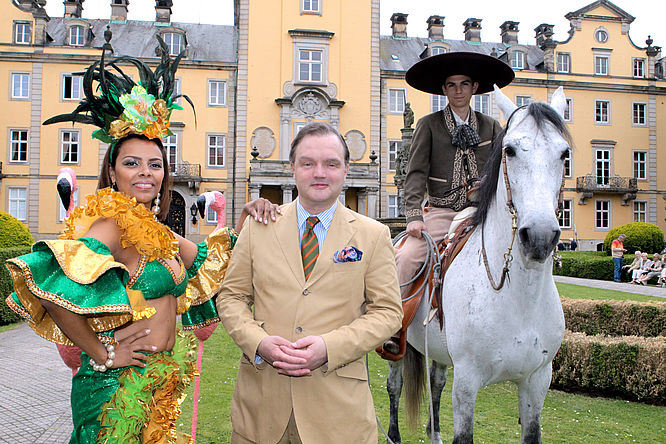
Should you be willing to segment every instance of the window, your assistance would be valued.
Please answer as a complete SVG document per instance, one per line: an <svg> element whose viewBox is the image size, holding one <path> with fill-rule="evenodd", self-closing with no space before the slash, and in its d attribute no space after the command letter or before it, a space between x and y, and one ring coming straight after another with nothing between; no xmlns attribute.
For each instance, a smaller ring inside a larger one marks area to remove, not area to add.
<svg viewBox="0 0 666 444"><path fill-rule="evenodd" d="M398 217L398 196L395 194L388 194L388 215L386 215L390 218L394 218Z"/></svg>
<svg viewBox="0 0 666 444"><path fill-rule="evenodd" d="M610 101L602 100L595 100L595 123L610 124Z"/></svg>
<svg viewBox="0 0 666 444"><path fill-rule="evenodd" d="M566 153L566 157L564 159L564 176L567 177L571 177L572 168L571 167L571 149L568 149Z"/></svg>
<svg viewBox="0 0 666 444"><path fill-rule="evenodd" d="M10 130L10 162L27 162L28 144L28 130Z"/></svg>
<svg viewBox="0 0 666 444"><path fill-rule="evenodd" d="M633 61L633 77L638 78L644 78L645 76L645 59L641 58L634 58Z"/></svg>
<svg viewBox="0 0 666 444"><path fill-rule="evenodd" d="M57 200L59 203L58 208L59 206L59 217L58 221L63 221L67 216L67 210L63 205L61 200L58 196ZM73 199L75 206L78 206L80 202L79 193L80 188L77 188L73 195Z"/></svg>
<svg viewBox="0 0 666 444"><path fill-rule="evenodd" d="M208 95L209 99L208 104L211 106L222 106L226 105L226 82L222 81L213 80L209 80L208 85Z"/></svg>
<svg viewBox="0 0 666 444"><path fill-rule="evenodd" d="M647 151L633 151L633 177L639 180L647 180L647 173L646 175L647 168Z"/></svg>
<svg viewBox="0 0 666 444"><path fill-rule="evenodd" d="M225 166L225 135L209 135L207 139L208 139L207 149L208 157L208 166Z"/></svg>
<svg viewBox="0 0 666 444"><path fill-rule="evenodd" d="M634 200L633 203L633 222L647 222L647 201L638 201Z"/></svg>
<svg viewBox="0 0 666 444"><path fill-rule="evenodd" d="M609 37L607 31L603 29L600 29L596 30L594 35L596 40L600 43L605 43L607 42Z"/></svg>
<svg viewBox="0 0 666 444"><path fill-rule="evenodd" d="M477 95L473 96L473 107L475 111L488 115L490 114L490 96L487 94L483 94L481 95Z"/></svg>
<svg viewBox="0 0 666 444"><path fill-rule="evenodd" d="M61 163L79 163L79 131L74 131L66 130L61 132Z"/></svg>
<svg viewBox="0 0 666 444"><path fill-rule="evenodd" d="M170 167L170 172L175 173L176 171L175 166L177 162L177 156L178 134L173 134L168 136L163 139L163 145L167 154L167 160Z"/></svg>
<svg viewBox="0 0 666 444"><path fill-rule="evenodd" d="M31 28L30 23L15 23L14 28L15 35L14 36L14 42L17 44L31 44Z"/></svg>
<svg viewBox="0 0 666 444"><path fill-rule="evenodd" d="M572 122L573 120L573 99L571 98L566 98L566 104L563 118L565 122Z"/></svg>
<svg viewBox="0 0 666 444"><path fill-rule="evenodd" d="M610 177L610 150L606 149L599 149L595 151L595 160L596 180L598 186L608 186Z"/></svg>
<svg viewBox="0 0 666 444"><path fill-rule="evenodd" d="M169 56L176 56L180 54L181 50L181 42L182 38L181 34L177 33L163 33L162 37L169 49Z"/></svg>
<svg viewBox="0 0 666 444"><path fill-rule="evenodd" d="M595 228L600 229L608 229L610 226L610 200L595 200Z"/></svg>
<svg viewBox="0 0 666 444"><path fill-rule="evenodd" d="M307 123L305 122L295 122L294 125L294 138L299 133L301 129L305 127Z"/></svg>
<svg viewBox="0 0 666 444"><path fill-rule="evenodd" d="M217 224L218 220L218 217L216 211L214 210L209 206L207 209L206 214L206 223L213 224Z"/></svg>
<svg viewBox="0 0 666 444"><path fill-rule="evenodd" d="M173 93L177 96L181 94L181 78L177 77L174 80L174 89ZM180 96L173 101L176 103L180 105L181 101L181 100Z"/></svg>
<svg viewBox="0 0 666 444"><path fill-rule="evenodd" d="M561 73L571 73L571 55L568 53L557 53L557 71Z"/></svg>
<svg viewBox="0 0 666 444"><path fill-rule="evenodd" d="M397 140L389 141L388 153L389 165L388 169L392 172L396 172L397 161L397 157L402 147L402 141Z"/></svg>
<svg viewBox="0 0 666 444"><path fill-rule="evenodd" d="M82 76L74 75L63 75L63 100L81 100L82 84Z"/></svg>
<svg viewBox="0 0 666 444"><path fill-rule="evenodd" d="M633 110L632 117L632 123L635 125L646 125L646 113L647 103L633 103L632 106Z"/></svg>
<svg viewBox="0 0 666 444"><path fill-rule="evenodd" d="M531 96L527 96L517 95L516 98L515 103L517 107L520 107L525 106L532 102L532 100Z"/></svg>
<svg viewBox="0 0 666 444"><path fill-rule="evenodd" d="M305 82L322 82L322 50L313 50L301 49L298 51L299 55L299 80Z"/></svg>
<svg viewBox="0 0 666 444"><path fill-rule="evenodd" d="M609 75L609 56L605 55L595 55L595 75Z"/></svg>
<svg viewBox="0 0 666 444"><path fill-rule="evenodd" d="M69 46L84 46L85 42L85 37L84 30L83 26L71 26L69 29Z"/></svg>
<svg viewBox="0 0 666 444"><path fill-rule="evenodd" d="M406 97L406 91L403 89L389 89L389 112L394 113L403 113L405 109Z"/></svg>
<svg viewBox="0 0 666 444"><path fill-rule="evenodd" d="M29 88L30 78L29 74L23 73L12 73L12 99L29 99Z"/></svg>
<svg viewBox="0 0 666 444"><path fill-rule="evenodd" d="M26 204L27 188L23 187L8 187L8 210L9 214L19 220L24 221L27 219Z"/></svg>
<svg viewBox="0 0 666 444"><path fill-rule="evenodd" d="M321 14L321 0L301 0L301 9L302 13L309 14Z"/></svg>
<svg viewBox="0 0 666 444"><path fill-rule="evenodd" d="M514 51L511 55L510 64L512 68L517 69L524 69L524 68L525 62L524 64L525 54L522 52L518 51Z"/></svg>
<svg viewBox="0 0 666 444"><path fill-rule="evenodd" d="M448 102L448 98L446 96L440 95L431 95L431 112L435 112L439 111L443 109L447 106Z"/></svg>
<svg viewBox="0 0 666 444"><path fill-rule="evenodd" d="M430 50L430 55L432 56L446 53L447 52L447 48L441 47L431 47Z"/></svg>
<svg viewBox="0 0 666 444"><path fill-rule="evenodd" d="M562 211L559 217L558 221L560 228L564 229L567 228L571 228L572 224L572 199L564 199L562 203L563 203Z"/></svg>

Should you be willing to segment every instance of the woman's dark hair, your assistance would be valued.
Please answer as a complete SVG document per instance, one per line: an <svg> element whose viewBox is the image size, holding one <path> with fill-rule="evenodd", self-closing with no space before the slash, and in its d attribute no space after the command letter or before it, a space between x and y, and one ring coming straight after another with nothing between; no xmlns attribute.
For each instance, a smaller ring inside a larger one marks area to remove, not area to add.
<svg viewBox="0 0 666 444"><path fill-rule="evenodd" d="M112 182L109 169L114 168L121 149L124 142L134 139L139 139L155 143L159 148L162 155L164 174L160 190L160 211L156 218L161 221L165 220L169 211L171 199L171 179L169 166L166 151L161 140L157 138L150 139L144 135L136 134L130 134L111 145L107 151L104 157L98 182L98 189L106 188L112 186Z"/></svg>

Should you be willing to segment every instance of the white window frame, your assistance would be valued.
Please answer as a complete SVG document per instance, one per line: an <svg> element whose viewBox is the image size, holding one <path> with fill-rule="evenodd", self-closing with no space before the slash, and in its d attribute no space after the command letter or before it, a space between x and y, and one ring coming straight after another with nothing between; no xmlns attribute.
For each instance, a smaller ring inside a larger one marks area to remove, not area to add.
<svg viewBox="0 0 666 444"><path fill-rule="evenodd" d="M8 163L27 163L29 156L29 132L27 129L15 128L9 128L9 153ZM23 145L25 148L24 153L26 158L20 159L21 149ZM14 159L14 154L18 152L19 159ZM20 138L22 132L25 134L25 139Z"/></svg>
<svg viewBox="0 0 666 444"><path fill-rule="evenodd" d="M207 224L216 225L218 221L218 219L217 212L214 210L209 206L207 209L205 216L205 221Z"/></svg>
<svg viewBox="0 0 666 444"><path fill-rule="evenodd" d="M62 222L67 216L66 214L67 210L64 206L59 196L55 199L58 201L58 209L59 207L58 216L58 222ZM79 206L80 202L80 188L77 188L73 194L73 198L75 206Z"/></svg>
<svg viewBox="0 0 666 444"><path fill-rule="evenodd" d="M27 45L31 44L32 30L31 23L27 22L14 22L14 43L21 45Z"/></svg>
<svg viewBox="0 0 666 444"><path fill-rule="evenodd" d="M594 74L600 76L610 76L610 54L594 54Z"/></svg>
<svg viewBox="0 0 666 444"><path fill-rule="evenodd" d="M611 101L609 100L595 99L594 119L594 123L600 125L610 125L612 121L611 116ZM606 105L605 116L603 107L604 103Z"/></svg>
<svg viewBox="0 0 666 444"><path fill-rule="evenodd" d="M27 221L27 187L9 186L7 188L7 212L18 220L23 221Z"/></svg>
<svg viewBox="0 0 666 444"><path fill-rule="evenodd" d="M563 199L562 203L563 203L562 211L560 216L558 220L559 227L562 229L569 229L572 227L573 213L573 199Z"/></svg>
<svg viewBox="0 0 666 444"><path fill-rule="evenodd" d="M30 100L30 87L31 77L29 73L19 72L11 72L10 96L12 100ZM19 95L16 94L17 79L19 84Z"/></svg>
<svg viewBox="0 0 666 444"><path fill-rule="evenodd" d="M170 170L172 174L176 172L175 166L178 162L178 152L179 134L175 132L170 136L166 136L163 140L163 145L166 153L166 157Z"/></svg>
<svg viewBox="0 0 666 444"><path fill-rule="evenodd" d="M564 119L565 122L572 123L574 118L574 106L573 101L574 99L570 97L566 97L566 101L563 119Z"/></svg>
<svg viewBox="0 0 666 444"><path fill-rule="evenodd" d="M447 53L448 52L448 48L440 46L431 46L430 48L429 46L430 52L430 56L433 56Z"/></svg>
<svg viewBox="0 0 666 444"><path fill-rule="evenodd" d="M597 186L600 187L606 187L610 185L611 169L611 163L612 154L610 149L606 148L598 148L594 150L594 168Z"/></svg>
<svg viewBox="0 0 666 444"><path fill-rule="evenodd" d="M431 112L436 112L441 110L445 108L448 104L448 97L443 95L439 95L433 94L431 96Z"/></svg>
<svg viewBox="0 0 666 444"><path fill-rule="evenodd" d="M307 14L322 15L322 0L300 0L301 8L301 14Z"/></svg>
<svg viewBox="0 0 666 444"><path fill-rule="evenodd" d="M397 165L397 157L399 152L402 147L402 140L389 140L387 154L388 152L388 172L395 172ZM391 165L393 162L393 168Z"/></svg>
<svg viewBox="0 0 666 444"><path fill-rule="evenodd" d="M647 222L648 208L647 201L643 200L634 200L632 205L633 209L632 214L633 212L633 222Z"/></svg>
<svg viewBox="0 0 666 444"><path fill-rule="evenodd" d="M388 98L389 102L388 105L389 113L400 114L404 113L405 109L405 105L407 101L407 92L405 88L389 88L388 94ZM402 101L400 100L402 97Z"/></svg>
<svg viewBox="0 0 666 444"><path fill-rule="evenodd" d="M215 79L208 79L208 106L226 106L227 88L227 82L223 80ZM213 93L215 89L216 90L214 95Z"/></svg>
<svg viewBox="0 0 666 444"><path fill-rule="evenodd" d="M647 126L647 103L643 102L632 102L632 126Z"/></svg>
<svg viewBox="0 0 666 444"><path fill-rule="evenodd" d="M175 57L179 55L182 51L184 47L183 43L184 37L181 33L175 32L164 32L161 36L164 41L167 45L169 49L169 54L171 57ZM174 35L178 37L177 41L178 45L177 47L177 51L175 51L176 47L175 45L174 47L175 39Z"/></svg>
<svg viewBox="0 0 666 444"><path fill-rule="evenodd" d="M62 77L61 99L64 101L77 101L81 100L82 96L82 86L83 76L79 75L69 74L63 74ZM70 89L71 97L66 97L67 82L70 81Z"/></svg>
<svg viewBox="0 0 666 444"><path fill-rule="evenodd" d="M80 164L82 148L81 135L81 130L69 130L60 130L60 139L59 137L60 144L59 163L68 165L75 164L73 165ZM66 146L69 146L69 152L70 160L65 160ZM69 140L65 140L67 135L69 135ZM75 140L73 140L72 135L76 135ZM76 159L74 160L70 159L75 155ZM75 153L72 147L76 146Z"/></svg>
<svg viewBox="0 0 666 444"><path fill-rule="evenodd" d="M206 156L207 166L215 168L220 167L224 167L226 163L226 135L217 133L206 134ZM216 154L215 159L219 158L220 151L221 151L222 161L221 163L211 163L211 152L214 148ZM216 142L214 145L211 143L214 138ZM220 146L219 142L220 138L222 142Z"/></svg>
<svg viewBox="0 0 666 444"><path fill-rule="evenodd" d="M633 58L632 61L632 74L634 78L645 78L646 68L645 70L646 65L645 60L644 58Z"/></svg>
<svg viewBox="0 0 666 444"><path fill-rule="evenodd" d="M632 156L633 177L638 180L647 180L648 151L644 150L634 150Z"/></svg>
<svg viewBox="0 0 666 444"><path fill-rule="evenodd" d="M557 73L571 73L571 53L563 52L557 52Z"/></svg>
<svg viewBox="0 0 666 444"><path fill-rule="evenodd" d="M392 218L397 218L398 216L398 195L396 194L388 194L387 197L387 217Z"/></svg>
<svg viewBox="0 0 666 444"><path fill-rule="evenodd" d="M516 69L521 69L519 70L525 69L525 53L521 51L513 51L511 54L510 60L510 64L511 68Z"/></svg>
<svg viewBox="0 0 666 444"><path fill-rule="evenodd" d="M596 199L595 202L595 212L594 217L595 229L600 230L606 230L610 229L611 223L611 217L612 205L610 200L606 199ZM604 225L604 213L606 221ZM601 218L601 224L599 223L600 221Z"/></svg>
<svg viewBox="0 0 666 444"><path fill-rule="evenodd" d="M69 27L68 32L68 38L69 46L85 46L85 28L81 25L74 25ZM76 35L74 34L74 30L77 30Z"/></svg>
<svg viewBox="0 0 666 444"><path fill-rule="evenodd" d="M594 37L596 41L603 44L603 43L607 43L609 39L609 34L607 30L603 27L598 27L594 32ZM603 39L602 37L603 34Z"/></svg>
<svg viewBox="0 0 666 444"><path fill-rule="evenodd" d="M299 83L308 83L321 84L324 80L324 50L320 48L306 48L305 47L297 49L297 68L298 66L297 77ZM310 57L315 54L319 54L320 60L318 61L311 58L306 59L302 57L306 53L310 54ZM319 66L319 79L314 78L315 73L313 69L315 66ZM303 76L304 73L301 67L307 67L307 76Z"/></svg>
<svg viewBox="0 0 666 444"><path fill-rule="evenodd" d="M180 77L176 77L174 80L174 89L173 94L177 96L181 94L182 88L182 81ZM175 103L180 104L181 102L181 97L179 97L174 100Z"/></svg>
<svg viewBox="0 0 666 444"><path fill-rule="evenodd" d="M563 164L564 172L564 177L572 177L573 167L573 161L571 148L567 149L567 154L564 160L564 166Z"/></svg>
<svg viewBox="0 0 666 444"><path fill-rule="evenodd" d="M531 95L516 95L515 98L515 103L517 107L519 107L527 105L533 101L533 99Z"/></svg>
<svg viewBox="0 0 666 444"><path fill-rule="evenodd" d="M490 103L491 101L490 94L480 94L473 96L473 107L474 111L479 112L486 115L490 115Z"/></svg>

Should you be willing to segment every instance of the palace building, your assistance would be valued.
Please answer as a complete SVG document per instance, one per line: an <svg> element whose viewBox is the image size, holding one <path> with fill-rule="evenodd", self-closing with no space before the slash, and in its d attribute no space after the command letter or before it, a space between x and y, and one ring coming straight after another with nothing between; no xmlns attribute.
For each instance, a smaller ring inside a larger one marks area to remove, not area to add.
<svg viewBox="0 0 666 444"><path fill-rule="evenodd" d="M535 100L546 101L557 87L563 86L568 102L565 118L575 142L565 166L565 206L561 221L563 239L577 236L582 249L595 249L612 227L633 221L653 222L666 230L666 172L656 168L666 155L666 62L656 41L632 42L628 33L634 17L611 2L600 0L565 14L571 25L566 41L554 41L554 28L545 21L534 30L534 44L518 44L519 22L508 20L500 26L497 42L480 41L483 18L469 18L462 24L447 24L444 16L432 15L426 22L428 37L412 37L408 31L408 15L396 12L391 16L392 35L380 35L380 1L346 2L327 0L235 0L234 26L171 22L172 0L155 1L155 21L128 21L129 0L111 0L111 16L105 19L83 19L84 0L64 0L65 17L49 17L44 9L46 0L2 0L0 4L0 82L6 82L6 96L0 96L5 154L0 156L0 208L25 222L37 239L53 237L61 230L64 211L57 197L55 182L59 169L68 166L76 171L80 187L76 200L94 192L106 144L90 138L94 128L70 123L42 126L47 117L71 111L82 97L80 73L106 50L108 59L124 54L139 57L154 68L158 60L157 33L165 40L172 55L187 51L178 71L178 90L194 100L197 119L183 100L184 110L173 113L172 132L165 141L175 188L168 225L195 240L210 232L217 222L212 211L202 220L193 215L193 203L201 191L220 190L227 197L226 223L234 223L246 201L261 196L282 204L297 197L288 159L290 142L301 127L310 121L328 121L346 137L351 153L350 171L340 202L375 219L399 216L399 199L393 176L402 144L403 112L408 101L417 119L446 105L446 98L413 90L404 80L406 70L422 58L450 51L474 51L498 57L516 70L516 80L503 91L519 105ZM474 109L501 119L491 94L474 96ZM130 66L121 65L125 72L137 74Z"/></svg>

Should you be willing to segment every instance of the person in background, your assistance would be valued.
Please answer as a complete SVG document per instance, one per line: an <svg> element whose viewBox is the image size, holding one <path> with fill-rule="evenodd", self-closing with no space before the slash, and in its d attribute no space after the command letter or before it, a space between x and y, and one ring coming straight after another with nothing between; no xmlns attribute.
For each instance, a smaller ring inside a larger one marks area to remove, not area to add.
<svg viewBox="0 0 666 444"><path fill-rule="evenodd" d="M639 279L643 274L647 272L650 265L652 261L648 260L648 254L644 251L641 256L640 266L632 271L632 279L630 283L635 284L639 284Z"/></svg>
<svg viewBox="0 0 666 444"><path fill-rule="evenodd" d="M613 240L611 244L611 252L614 264L614 282L621 282L621 271L623 263L623 258L624 254L627 250L624 248L623 243L626 238L626 234L620 234L617 239Z"/></svg>
<svg viewBox="0 0 666 444"><path fill-rule="evenodd" d="M629 265L625 265L622 267L622 271L627 273L628 274L633 273L633 271L640 268L642 263L641 260L641 254L642 254L639 250L635 250L635 257L631 264Z"/></svg>
<svg viewBox="0 0 666 444"><path fill-rule="evenodd" d="M578 246L578 242L573 238L570 238L570 250L572 251L576 251Z"/></svg>
<svg viewBox="0 0 666 444"><path fill-rule="evenodd" d="M649 280L656 276L660 276L662 270L664 266L663 262L662 262L658 253L654 253L651 263L647 268L647 272L642 275L639 279L639 283L646 286Z"/></svg>

